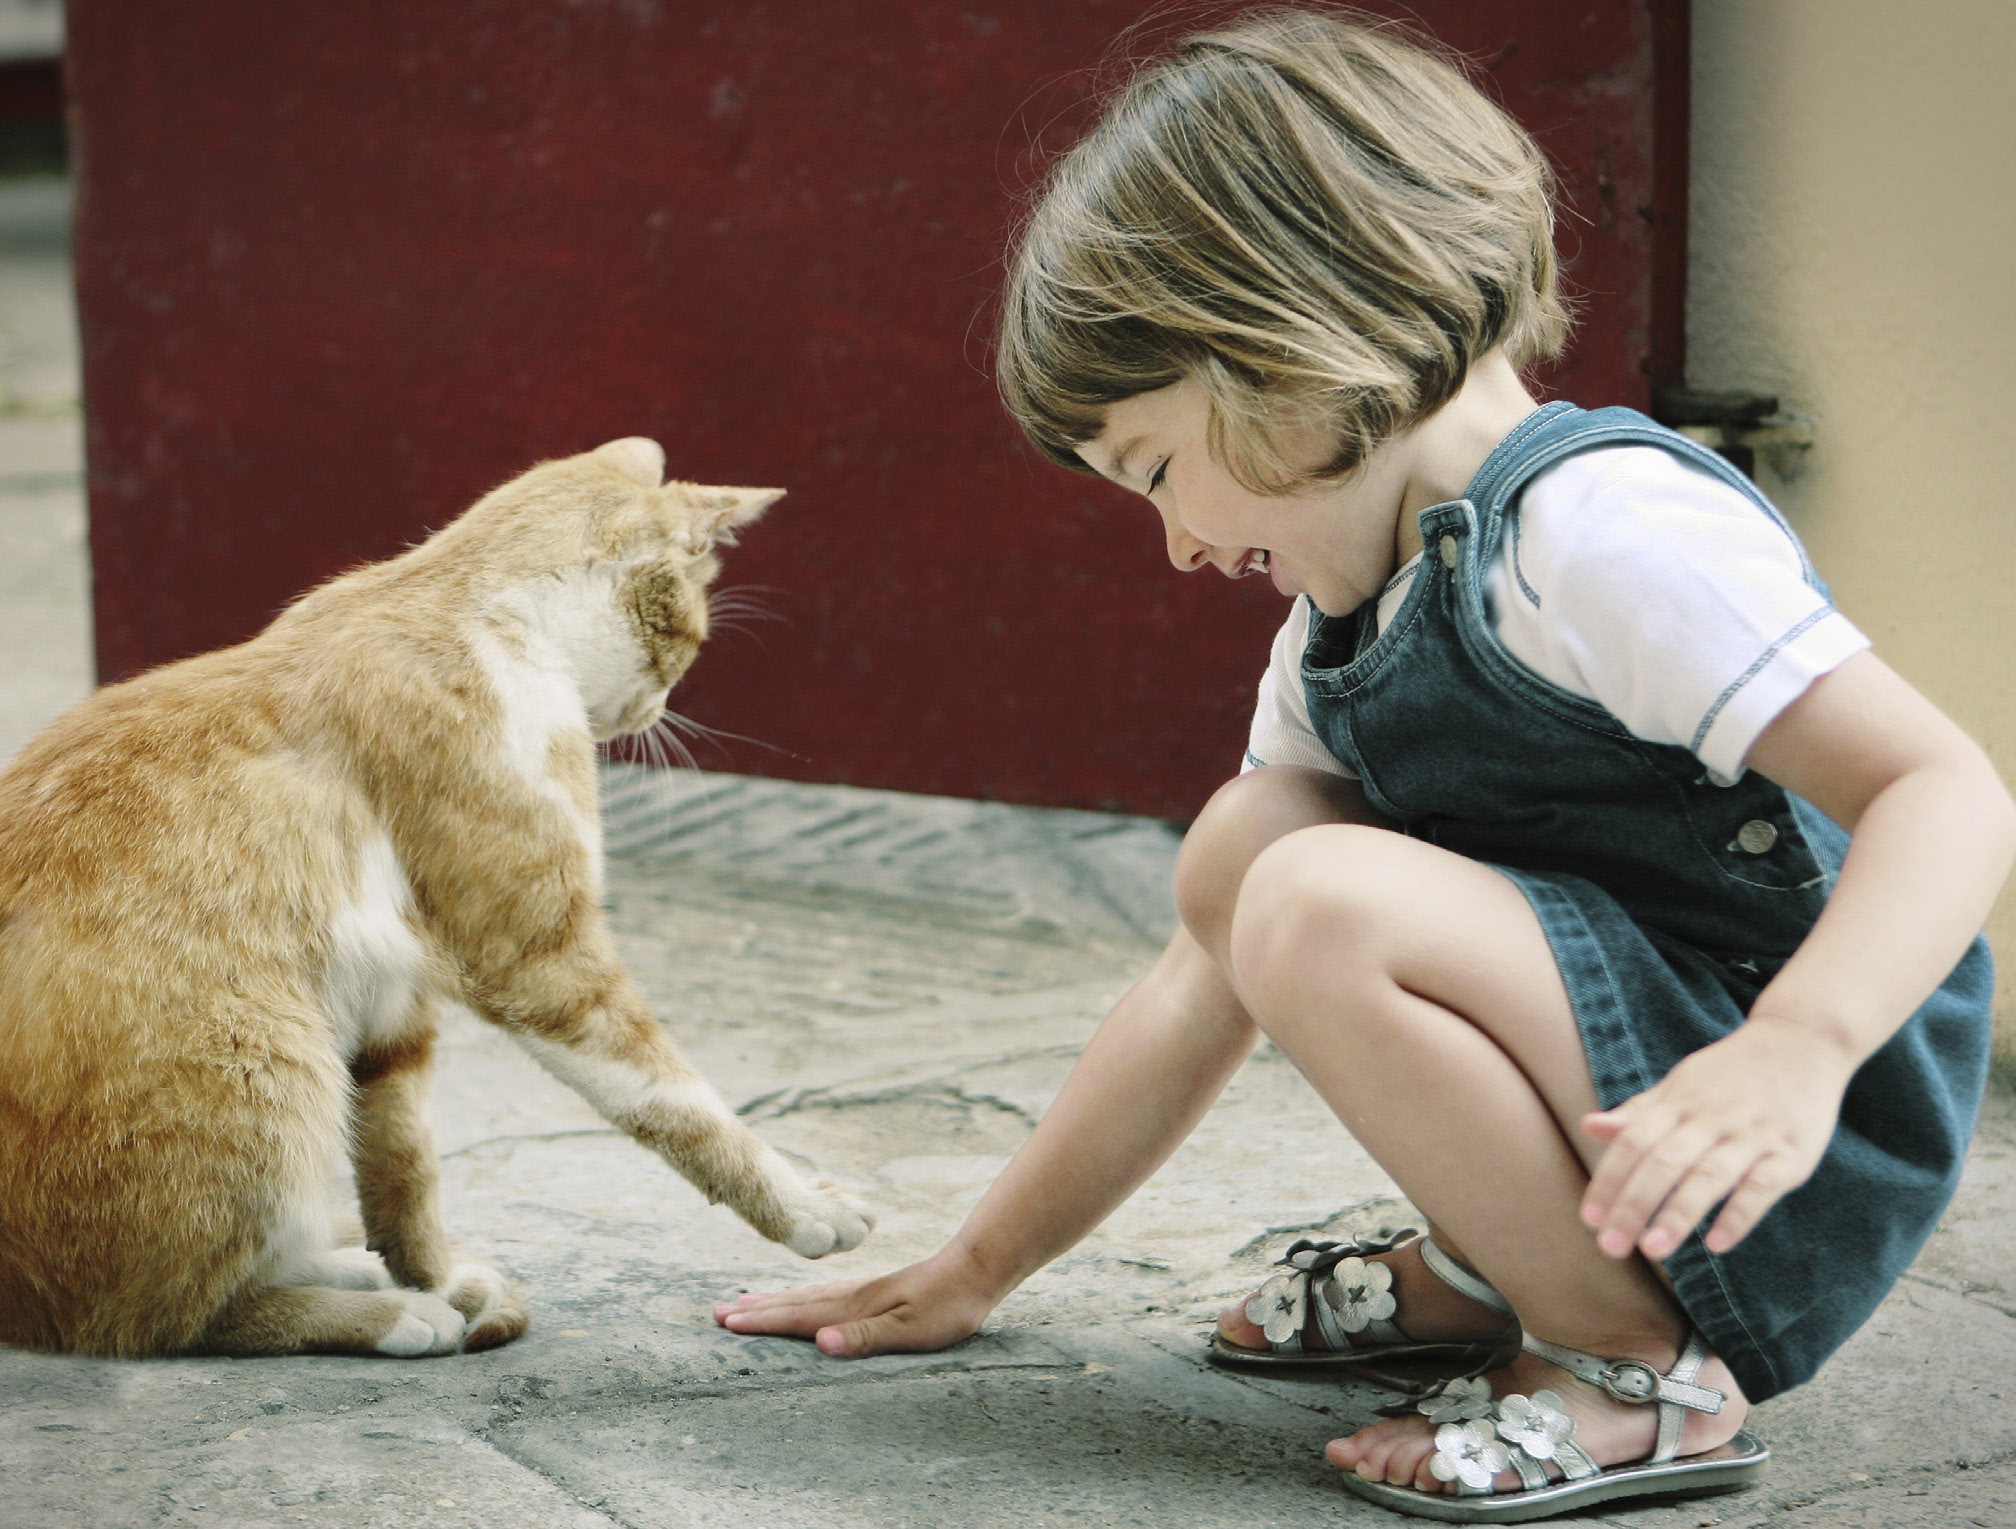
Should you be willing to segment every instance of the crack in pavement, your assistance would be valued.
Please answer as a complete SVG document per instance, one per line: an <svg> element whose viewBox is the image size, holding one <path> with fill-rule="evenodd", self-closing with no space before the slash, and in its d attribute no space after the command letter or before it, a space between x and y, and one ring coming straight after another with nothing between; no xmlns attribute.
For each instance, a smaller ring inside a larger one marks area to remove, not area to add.
<svg viewBox="0 0 2016 1529"><path fill-rule="evenodd" d="M641 1525L618 1514L609 1506L606 1494L592 1500L584 1497L564 1482L560 1476L543 1467L527 1454L517 1452L507 1446L507 1442L493 1436L488 1427L480 1429L472 1428L471 1432L502 1459L547 1484L573 1502L582 1510L599 1516L618 1529L642 1529Z"/></svg>
<svg viewBox="0 0 2016 1529"><path fill-rule="evenodd" d="M970 1092L956 1080L963 1074L1018 1062L1077 1055L1083 1046L1072 1042L1007 1051L966 1060L949 1070L904 1083L883 1083L878 1086L866 1079L831 1085L790 1087L759 1095L736 1108L737 1115L752 1121L771 1120L806 1109L849 1107L856 1104L890 1103L937 1094L957 1095L962 1102L990 1104L1034 1123L1037 1117L1025 1107L995 1095Z"/></svg>
<svg viewBox="0 0 2016 1529"><path fill-rule="evenodd" d="M841 1110L906 1102L921 1102L955 1108L970 1106L988 1107L1012 1116L1033 1128L1040 1115L1023 1105L994 1094L974 1092L954 1084L921 1083L897 1086L871 1092L837 1095L826 1089L796 1089L788 1098L759 1114L737 1111L752 1120L772 1120L809 1110Z"/></svg>
<svg viewBox="0 0 2016 1529"><path fill-rule="evenodd" d="M2003 1300L1989 1298L1991 1293L1999 1291L1999 1287L1961 1278L1953 1279L1931 1276L1913 1267L1900 1277L1900 1281L1921 1285L1968 1300L2012 1319L2016 1319L2016 1306L2004 1304Z"/></svg>
<svg viewBox="0 0 2016 1529"><path fill-rule="evenodd" d="M438 1154L438 1159L444 1161L470 1154L486 1147L505 1143L547 1141L602 1137L625 1137L626 1133L615 1127L583 1128L546 1132L506 1133L483 1138Z"/></svg>

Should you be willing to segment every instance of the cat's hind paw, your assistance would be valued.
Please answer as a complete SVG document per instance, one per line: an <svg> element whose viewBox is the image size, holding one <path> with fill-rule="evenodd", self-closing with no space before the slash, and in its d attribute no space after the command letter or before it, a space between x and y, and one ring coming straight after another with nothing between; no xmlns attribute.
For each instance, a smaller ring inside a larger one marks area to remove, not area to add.
<svg viewBox="0 0 2016 1529"><path fill-rule="evenodd" d="M790 1224L782 1241L793 1251L807 1258L815 1259L854 1248L865 1239L875 1223L874 1213L862 1202L830 1180L800 1189L789 1201Z"/></svg>
<svg viewBox="0 0 2016 1529"><path fill-rule="evenodd" d="M397 1295L404 1308L390 1329L376 1344L377 1352L394 1357L422 1357L453 1352L461 1345L466 1325L463 1315L439 1296L427 1292L399 1291Z"/></svg>

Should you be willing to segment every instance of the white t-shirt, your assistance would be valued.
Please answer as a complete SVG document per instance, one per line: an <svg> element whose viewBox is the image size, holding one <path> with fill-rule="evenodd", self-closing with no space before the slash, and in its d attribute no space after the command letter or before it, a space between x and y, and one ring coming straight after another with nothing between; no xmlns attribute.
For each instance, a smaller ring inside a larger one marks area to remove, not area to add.
<svg viewBox="0 0 2016 1529"><path fill-rule="evenodd" d="M1484 587L1498 640L1514 658L1551 683L1603 706L1641 739L1689 748L1716 776L1734 780L1757 737L1818 678L1870 643L1806 581L1798 549L1788 533L1740 491L1655 446L1623 446L1572 456L1533 479L1522 493ZM1351 773L1327 751L1310 724L1300 667L1313 607L1300 598L1276 638L1259 694L1245 767L1281 763ZM1419 565L1418 556L1395 575L1378 602L1380 631L1396 612Z"/></svg>

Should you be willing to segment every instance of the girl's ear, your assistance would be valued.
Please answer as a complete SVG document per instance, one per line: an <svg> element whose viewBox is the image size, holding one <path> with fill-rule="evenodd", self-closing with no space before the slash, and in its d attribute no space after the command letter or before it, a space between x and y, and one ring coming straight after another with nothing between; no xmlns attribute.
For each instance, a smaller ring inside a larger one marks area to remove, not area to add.
<svg viewBox="0 0 2016 1529"><path fill-rule="evenodd" d="M736 530L754 520L787 492L782 488L695 487L686 490L687 500L693 512L693 530L704 543L734 545Z"/></svg>
<svg viewBox="0 0 2016 1529"><path fill-rule="evenodd" d="M608 442L590 454L641 484L650 487L658 487L663 479L665 456L663 449L656 441L642 437L630 437Z"/></svg>

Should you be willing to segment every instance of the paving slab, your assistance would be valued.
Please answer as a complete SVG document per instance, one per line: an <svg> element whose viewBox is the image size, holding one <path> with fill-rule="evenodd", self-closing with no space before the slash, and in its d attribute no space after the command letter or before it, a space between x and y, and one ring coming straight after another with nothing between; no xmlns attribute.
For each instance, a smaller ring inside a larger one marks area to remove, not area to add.
<svg viewBox="0 0 2016 1529"><path fill-rule="evenodd" d="M0 1523L28 1526L199 1524L1036 1525L1385 1523L1391 1518L1340 1493L1319 1458L1322 1441L1369 1419L1382 1394L1361 1384L1218 1372L1201 1361L1210 1319L1299 1230L1359 1230L1406 1216L1407 1206L1271 1048L1255 1055L1193 1140L1106 1226L1008 1300L981 1336L944 1354L835 1363L800 1342L726 1335L706 1315L724 1292L886 1268L936 1248L1043 1110L1100 1012L1150 958L1169 913L1154 897L1114 904L1128 873L1076 877L1110 916L1096 937L1077 938L1053 861L1121 844L1123 864L1177 842L1167 825L1131 819L1088 841L1086 815L704 777L667 779L687 823L676 858L637 851L610 862L610 904L623 951L682 1044L765 1134L809 1168L852 1181L884 1212L866 1247L812 1267L763 1241L608 1127L498 1034L465 1013L450 1015L436 1092L446 1215L468 1254L492 1259L529 1289L535 1325L522 1341L489 1354L420 1361L333 1359L120 1363L0 1354ZM1996 1094L1956 1206L1912 1275L1816 1383L1759 1408L1755 1427L1779 1453L1769 1488L1727 1499L1615 1511L1594 1521L1620 1526L2007 1523L2016 1441L2007 1184L2016 1160L2016 1106ZM883 825L874 847L785 833L775 865L743 851L766 822L817 824L865 808ZM901 843L939 866L924 896L903 895ZM956 865L969 896L945 896L944 867ZM612 796L639 785L617 768ZM1041 886L1043 919L1021 899Z"/></svg>

